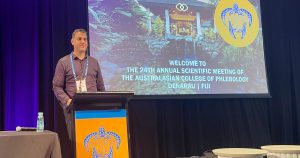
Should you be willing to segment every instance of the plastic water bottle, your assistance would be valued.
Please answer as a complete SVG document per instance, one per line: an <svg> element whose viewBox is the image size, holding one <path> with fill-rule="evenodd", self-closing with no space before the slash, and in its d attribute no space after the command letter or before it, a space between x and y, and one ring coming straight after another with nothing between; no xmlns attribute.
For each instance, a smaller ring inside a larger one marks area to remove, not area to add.
<svg viewBox="0 0 300 158"><path fill-rule="evenodd" d="M37 132L43 132L44 130L44 121L43 112L38 112L37 125Z"/></svg>

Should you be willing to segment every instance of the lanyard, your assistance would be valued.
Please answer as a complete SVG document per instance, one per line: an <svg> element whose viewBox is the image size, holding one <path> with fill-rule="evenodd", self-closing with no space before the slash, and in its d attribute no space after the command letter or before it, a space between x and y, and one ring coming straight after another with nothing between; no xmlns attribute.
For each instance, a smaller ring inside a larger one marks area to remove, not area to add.
<svg viewBox="0 0 300 158"><path fill-rule="evenodd" d="M70 59L72 67L72 71L74 76L75 81L77 81L77 77L76 77L74 65L73 60L73 51L70 55ZM86 58L85 67L85 72L84 79L86 79L88 70L88 57Z"/></svg>

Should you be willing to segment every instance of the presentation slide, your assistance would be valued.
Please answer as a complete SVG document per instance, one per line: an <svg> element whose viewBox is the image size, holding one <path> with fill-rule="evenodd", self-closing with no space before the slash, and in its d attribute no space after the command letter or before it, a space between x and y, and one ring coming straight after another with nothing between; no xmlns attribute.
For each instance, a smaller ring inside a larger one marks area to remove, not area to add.
<svg viewBox="0 0 300 158"><path fill-rule="evenodd" d="M265 65L260 6L260 0L88 0L89 32L89 43L90 55L99 61L106 88L109 91L132 91L137 95L162 95L195 94L269 94L268 90Z"/></svg>

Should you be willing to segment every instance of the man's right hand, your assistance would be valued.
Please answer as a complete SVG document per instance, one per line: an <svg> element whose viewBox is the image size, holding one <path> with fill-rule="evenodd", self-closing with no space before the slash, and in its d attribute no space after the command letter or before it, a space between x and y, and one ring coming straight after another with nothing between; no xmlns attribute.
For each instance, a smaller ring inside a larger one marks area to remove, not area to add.
<svg viewBox="0 0 300 158"><path fill-rule="evenodd" d="M69 106L71 103L72 99L69 99L67 102L67 106Z"/></svg>

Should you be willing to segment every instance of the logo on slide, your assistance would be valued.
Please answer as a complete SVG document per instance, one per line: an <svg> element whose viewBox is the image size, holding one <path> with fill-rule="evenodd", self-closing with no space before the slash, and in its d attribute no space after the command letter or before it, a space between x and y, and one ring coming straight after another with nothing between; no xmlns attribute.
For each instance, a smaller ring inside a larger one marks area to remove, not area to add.
<svg viewBox="0 0 300 158"><path fill-rule="evenodd" d="M258 33L259 27L259 19L256 11L253 5L247 0L220 0L216 8L214 18L217 29L221 37L229 44L238 47L244 47L250 45L256 38Z"/></svg>
<svg viewBox="0 0 300 158"><path fill-rule="evenodd" d="M176 3L176 8L178 11L185 12L189 9L187 5L188 4L182 3L178 3L177 5Z"/></svg>
<svg viewBox="0 0 300 158"><path fill-rule="evenodd" d="M119 135L113 132L106 132L104 128L102 127L100 127L98 132L94 132L86 136L84 140L84 146L86 151L92 153L92 157L95 158L113 158L113 152L119 149L120 145L121 139Z"/></svg>

